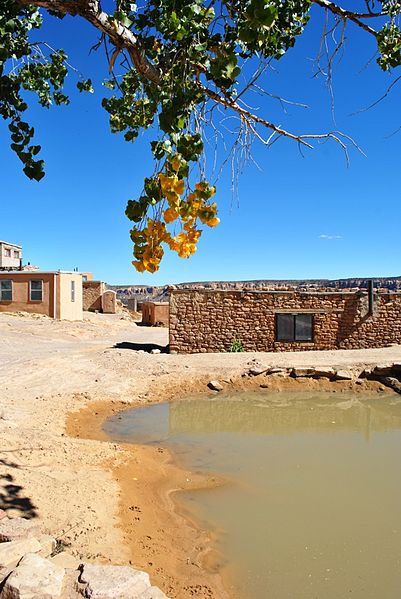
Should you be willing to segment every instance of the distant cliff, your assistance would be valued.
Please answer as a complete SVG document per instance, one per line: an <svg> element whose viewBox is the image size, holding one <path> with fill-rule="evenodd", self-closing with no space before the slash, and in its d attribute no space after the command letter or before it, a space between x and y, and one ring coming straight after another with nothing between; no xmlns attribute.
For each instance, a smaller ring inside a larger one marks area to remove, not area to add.
<svg viewBox="0 0 401 599"><path fill-rule="evenodd" d="M401 276L396 277L360 278L350 278L330 280L326 279L284 280L268 280L232 281L210 281L181 283L173 286L177 288L191 289L221 289L225 290L248 289L314 289L319 288L338 289L367 288L369 280L374 280L375 287L388 289L394 291L401 291ZM152 300L163 301L167 301L168 297L168 286L120 285L108 286L116 292L118 297L121 301L136 297L140 301L147 301Z"/></svg>

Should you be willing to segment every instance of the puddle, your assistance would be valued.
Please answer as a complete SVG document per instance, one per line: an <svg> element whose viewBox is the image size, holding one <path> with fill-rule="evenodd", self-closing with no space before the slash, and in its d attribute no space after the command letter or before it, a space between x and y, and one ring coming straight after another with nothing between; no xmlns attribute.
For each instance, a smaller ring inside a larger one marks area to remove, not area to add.
<svg viewBox="0 0 401 599"><path fill-rule="evenodd" d="M115 440L154 444L169 447L183 466L192 470L219 473L229 477L234 483L221 488L187 493L179 497L184 506L207 526L221 531L217 546L227 560L238 596L242 599L335 599L346 597L357 599L399 599L401 586L401 398L315 393L271 393L244 393L210 399L192 399L130 410L109 419L103 429Z"/></svg>

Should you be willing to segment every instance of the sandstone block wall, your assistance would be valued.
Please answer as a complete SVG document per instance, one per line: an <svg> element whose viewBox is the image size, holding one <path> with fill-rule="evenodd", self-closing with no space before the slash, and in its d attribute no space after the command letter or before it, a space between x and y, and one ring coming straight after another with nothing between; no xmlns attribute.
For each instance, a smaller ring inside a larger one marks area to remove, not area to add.
<svg viewBox="0 0 401 599"><path fill-rule="evenodd" d="M88 311L96 311L94 310L102 311L102 296L105 290L105 284L100 281L94 281L90 280L83 282L83 310Z"/></svg>
<svg viewBox="0 0 401 599"><path fill-rule="evenodd" d="M373 315L369 315L367 294L365 290L340 292L326 291L231 291L170 289L170 351L181 353L216 352L227 352L234 340L240 340L246 351L276 351L325 350L341 348L351 349L387 346L392 343L401 343L401 292L376 291ZM276 342L276 317L277 313L313 313L313 342Z"/></svg>

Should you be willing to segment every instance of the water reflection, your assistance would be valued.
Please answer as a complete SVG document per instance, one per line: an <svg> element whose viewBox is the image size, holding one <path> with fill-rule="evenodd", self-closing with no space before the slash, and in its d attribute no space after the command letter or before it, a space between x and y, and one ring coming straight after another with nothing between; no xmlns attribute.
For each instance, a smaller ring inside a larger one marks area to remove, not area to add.
<svg viewBox="0 0 401 599"><path fill-rule="evenodd" d="M220 547L231 563L238 593L246 599L336 599L349 596L360 599L399 599L401 586L401 401L397 397L315 394L272 394L264 393L186 401L129 411L107 423L106 430L116 439L163 443L171 448L186 467L223 473L235 478L238 484L210 491L187 494L183 498L185 505L210 525L224 531L220 538Z"/></svg>

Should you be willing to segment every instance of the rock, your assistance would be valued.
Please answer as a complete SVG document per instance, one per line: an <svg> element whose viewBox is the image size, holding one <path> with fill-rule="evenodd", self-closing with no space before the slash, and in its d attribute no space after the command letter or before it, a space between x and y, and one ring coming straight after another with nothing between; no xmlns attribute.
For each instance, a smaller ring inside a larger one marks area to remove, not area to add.
<svg viewBox="0 0 401 599"><path fill-rule="evenodd" d="M278 375L283 376L287 374L287 369L278 367L268 367L266 371L266 375Z"/></svg>
<svg viewBox="0 0 401 599"><path fill-rule="evenodd" d="M391 388L392 389L396 392L400 394L401 394L401 382L397 379L394 377L388 377L382 376L384 377L377 377L378 380L387 387Z"/></svg>
<svg viewBox="0 0 401 599"><path fill-rule="evenodd" d="M17 517L15 518L3 518L0 522L0 542L12 541L24 539L35 536L41 533L41 528L39 524L33 520L24 519L24 518Z"/></svg>
<svg viewBox="0 0 401 599"><path fill-rule="evenodd" d="M6 512L4 510L0 509L0 520L1 520L8 517Z"/></svg>
<svg viewBox="0 0 401 599"><path fill-rule="evenodd" d="M267 367L261 366L257 366L249 369L248 374L251 376L257 376L262 374L266 372L267 371Z"/></svg>
<svg viewBox="0 0 401 599"><path fill-rule="evenodd" d="M153 354L160 354L161 352L161 350L156 348L152 349L150 353Z"/></svg>
<svg viewBox="0 0 401 599"><path fill-rule="evenodd" d="M209 390L210 389L216 391L221 391L223 390L223 386L220 382L216 380L213 380L208 383Z"/></svg>
<svg viewBox="0 0 401 599"><path fill-rule="evenodd" d="M148 589L138 596L138 599L168 599L167 596L157 587L153 586Z"/></svg>
<svg viewBox="0 0 401 599"><path fill-rule="evenodd" d="M36 554L31 553L24 556L15 569L6 580L2 591L0 594L0 599L51 599L60 597L62 589L65 572L63 568Z"/></svg>
<svg viewBox="0 0 401 599"><path fill-rule="evenodd" d="M18 562L25 554L30 553L40 552L41 546L37 539L32 537L30 538L0 543L0 568L7 567Z"/></svg>
<svg viewBox="0 0 401 599"><path fill-rule="evenodd" d="M315 368L313 367L294 367L291 372L291 377L296 377L294 378L303 377L312 377L315 372Z"/></svg>
<svg viewBox="0 0 401 599"><path fill-rule="evenodd" d="M337 370L335 377L336 380L353 380L354 376L353 375L350 371L344 370Z"/></svg>
<svg viewBox="0 0 401 599"><path fill-rule="evenodd" d="M383 364L379 364L374 367L372 374L376 376L391 376L394 364L392 363L387 363Z"/></svg>
<svg viewBox="0 0 401 599"><path fill-rule="evenodd" d="M81 562L82 561L78 560L73 556L67 552L64 551L59 553L50 558L52 562L66 569L77 570Z"/></svg>
<svg viewBox="0 0 401 599"><path fill-rule="evenodd" d="M293 368L291 372L291 376L296 378L300 377L321 378L334 378L336 371L331 367L317 367L311 366L313 367L297 367Z"/></svg>
<svg viewBox="0 0 401 599"><path fill-rule="evenodd" d="M53 552L56 547L57 543L55 538L49 535L42 535L38 537L38 540L41 546L41 549L39 553L42 557L49 557Z"/></svg>
<svg viewBox="0 0 401 599"><path fill-rule="evenodd" d="M142 571L136 570L127 566L106 566L87 564L81 564L81 574L78 582L86 585L81 592L86 598L101 599L139 599L143 593L151 588L148 574Z"/></svg>
<svg viewBox="0 0 401 599"><path fill-rule="evenodd" d="M334 378L334 377L336 373L335 369L331 367L317 367L313 369L314 371L312 376L316 378L324 378L322 377L329 378Z"/></svg>

